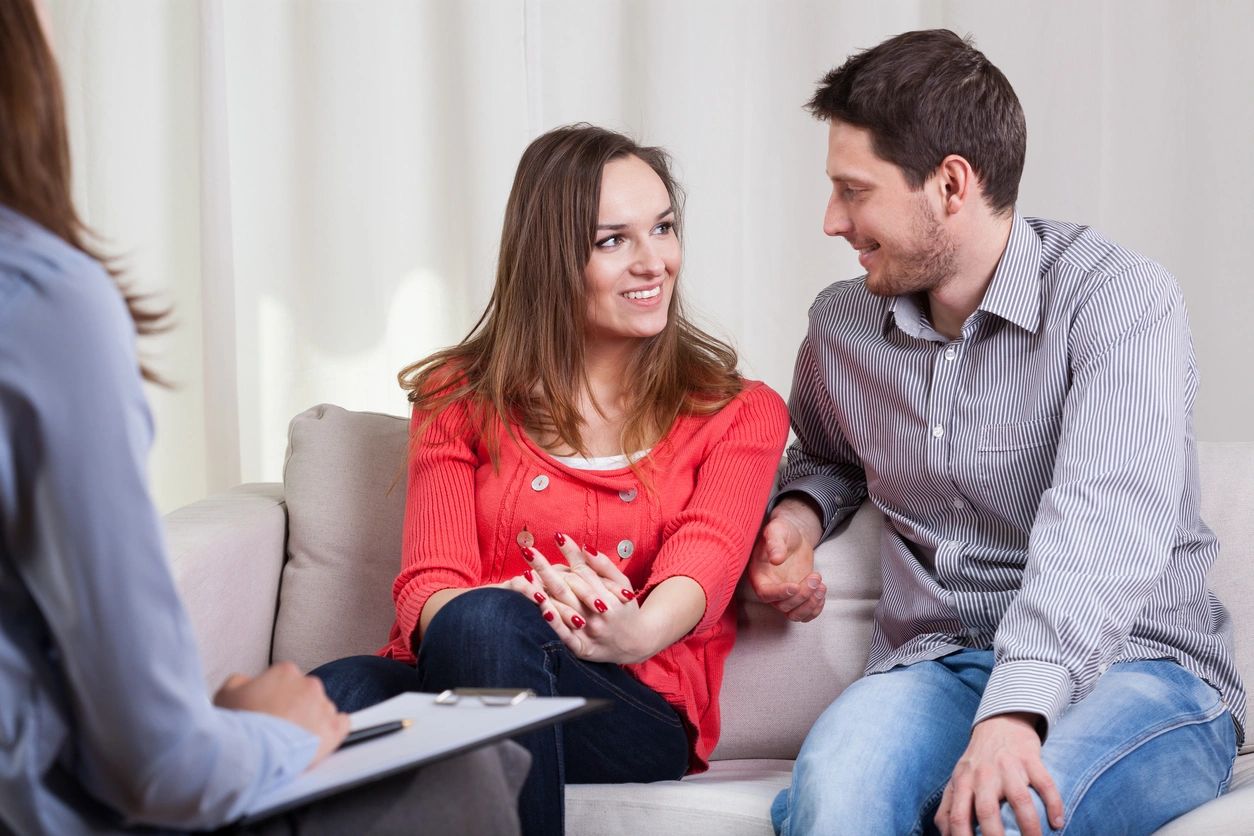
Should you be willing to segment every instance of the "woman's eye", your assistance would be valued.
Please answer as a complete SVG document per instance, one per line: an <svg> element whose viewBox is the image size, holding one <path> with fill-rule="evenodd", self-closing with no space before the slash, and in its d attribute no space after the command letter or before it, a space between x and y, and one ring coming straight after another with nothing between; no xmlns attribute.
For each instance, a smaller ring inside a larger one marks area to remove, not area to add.
<svg viewBox="0 0 1254 836"><path fill-rule="evenodd" d="M610 236L596 241L595 246L600 249L610 249L619 244L621 240L619 236Z"/></svg>
<svg viewBox="0 0 1254 836"><path fill-rule="evenodd" d="M656 234L663 234L661 235L669 234L673 229L674 223L670 221L666 221L659 224L654 228L653 232Z"/></svg>

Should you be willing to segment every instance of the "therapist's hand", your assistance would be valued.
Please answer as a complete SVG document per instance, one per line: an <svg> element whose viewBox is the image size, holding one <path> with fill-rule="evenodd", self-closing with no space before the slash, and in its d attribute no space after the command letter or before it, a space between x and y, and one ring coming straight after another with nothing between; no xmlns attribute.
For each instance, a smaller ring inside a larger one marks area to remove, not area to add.
<svg viewBox="0 0 1254 836"><path fill-rule="evenodd" d="M1011 805L1023 836L1041 836L1042 831L1029 787L1034 788L1043 801L1052 826L1056 831L1064 826L1064 809L1061 797L1041 758L1041 741L1036 728L1037 715L1028 713L1011 713L987 718L974 727L968 747L958 762L946 787L934 821L943 836L971 836L976 823L985 836L1004 836L1000 804L1005 800Z"/></svg>
<svg viewBox="0 0 1254 836"><path fill-rule="evenodd" d="M238 674L230 676L214 696L214 704L222 708L253 711L272 715L296 724L318 737L319 747L311 765L319 761L338 747L348 733L350 724L348 715L340 712L326 695L322 682L316 677L303 675L294 663L280 662L253 678Z"/></svg>
<svg viewBox="0 0 1254 836"><path fill-rule="evenodd" d="M823 533L819 516L806 501L786 497L773 509L754 546L748 567L749 582L759 600L773 606L793 621L804 622L814 619L823 609L826 591L821 574L813 570L814 547Z"/></svg>

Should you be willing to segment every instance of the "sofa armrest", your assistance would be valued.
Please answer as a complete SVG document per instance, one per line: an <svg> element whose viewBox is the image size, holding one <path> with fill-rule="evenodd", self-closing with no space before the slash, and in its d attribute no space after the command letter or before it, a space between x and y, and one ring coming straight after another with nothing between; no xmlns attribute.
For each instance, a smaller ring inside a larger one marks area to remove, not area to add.
<svg viewBox="0 0 1254 836"><path fill-rule="evenodd" d="M165 516L166 535L172 571L198 640L206 683L212 693L231 672L253 675L268 667L282 567L285 555L286 515L282 485L277 483L244 484L176 510Z"/></svg>

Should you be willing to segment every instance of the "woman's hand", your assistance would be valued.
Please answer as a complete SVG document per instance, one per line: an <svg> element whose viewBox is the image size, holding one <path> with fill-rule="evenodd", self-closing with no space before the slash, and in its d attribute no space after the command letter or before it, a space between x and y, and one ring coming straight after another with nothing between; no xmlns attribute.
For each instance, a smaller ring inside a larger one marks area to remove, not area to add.
<svg viewBox="0 0 1254 836"><path fill-rule="evenodd" d="M623 664L640 661L653 653L647 640L649 632L630 581L610 558L591 549L580 548L571 539L559 534L557 540L559 549L567 561L567 566L551 564L537 549L524 549L524 555L533 567L528 573L506 582L511 588L532 598L541 608L542 613L564 644L582 660Z"/></svg>

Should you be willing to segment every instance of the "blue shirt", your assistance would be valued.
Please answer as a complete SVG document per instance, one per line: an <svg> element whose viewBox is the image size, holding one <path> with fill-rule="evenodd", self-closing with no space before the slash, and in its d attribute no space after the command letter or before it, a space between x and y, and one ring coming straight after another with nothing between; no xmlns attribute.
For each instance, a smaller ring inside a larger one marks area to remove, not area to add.
<svg viewBox="0 0 1254 836"><path fill-rule="evenodd" d="M114 831L139 822L183 829L217 827L238 817L253 798L301 773L315 754L318 738L293 724L266 715L215 708L206 691L194 637L166 561L162 529L148 492L144 467L152 436L152 421L141 389L131 320L116 287L98 264L22 216L0 206L0 831L65 834Z"/></svg>
<svg viewBox="0 0 1254 836"><path fill-rule="evenodd" d="M1050 723L1091 690L1112 663L1136 659L1173 659L1217 688L1239 726L1245 721L1245 693L1233 659L1230 615L1205 583L1220 544L1199 515L1199 474L1192 419L1197 377L1184 303L1176 281L1160 265L1108 241L1086 227L1015 215L1006 248L980 305L953 340L935 331L915 296L875 297L861 279L833 284L817 298L797 360L790 410L797 439L789 451L781 492L804 492L820 506L828 534L867 497L886 515L881 548L883 592L877 607L867 671L872 673L969 648L994 648L996 662L974 721L1009 712L1034 712Z"/></svg>

